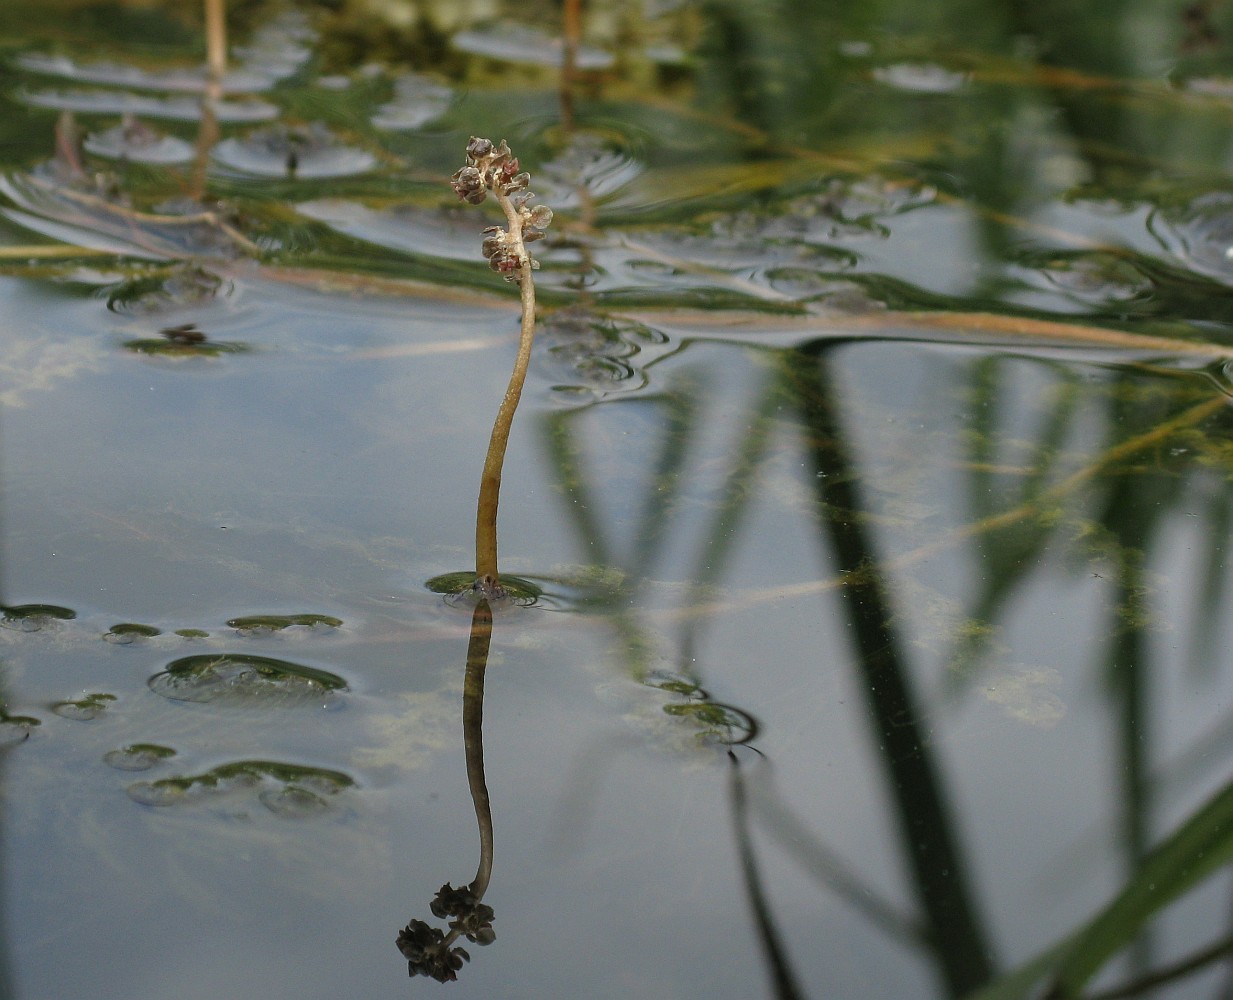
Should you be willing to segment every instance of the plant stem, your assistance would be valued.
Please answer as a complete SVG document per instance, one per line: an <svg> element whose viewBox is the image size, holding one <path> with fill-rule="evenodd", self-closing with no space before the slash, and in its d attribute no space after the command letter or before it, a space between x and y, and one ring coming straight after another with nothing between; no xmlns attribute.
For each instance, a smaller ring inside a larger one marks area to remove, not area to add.
<svg viewBox="0 0 1233 1000"><path fill-rule="evenodd" d="M226 69L226 34L224 0L205 0L205 21L208 75L213 81L220 82Z"/></svg>
<svg viewBox="0 0 1233 1000"><path fill-rule="evenodd" d="M535 295L531 261L522 238L523 218L506 195L498 194L497 198L509 222L508 231L520 260L518 275L521 299L521 331L518 351L510 380L495 420L483 469L477 511L476 534L476 572L480 581L490 577L493 584L498 582L496 523L503 463L514 414L518 405L529 364L535 329Z"/></svg>

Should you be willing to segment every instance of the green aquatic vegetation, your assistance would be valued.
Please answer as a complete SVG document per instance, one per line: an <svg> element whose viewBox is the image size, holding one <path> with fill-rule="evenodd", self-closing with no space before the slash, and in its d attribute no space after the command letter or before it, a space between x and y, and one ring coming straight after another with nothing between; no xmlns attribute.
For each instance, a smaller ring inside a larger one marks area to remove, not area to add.
<svg viewBox="0 0 1233 1000"><path fill-rule="evenodd" d="M477 579L474 573L464 571L438 575L425 581L425 587L432 592L447 595L456 595L464 593L474 588ZM543 588L531 580L508 574L500 576L500 586L503 595L517 603L534 604L543 594Z"/></svg>
<svg viewBox="0 0 1233 1000"><path fill-rule="evenodd" d="M331 799L358 784L350 775L336 770L272 760L242 760L224 764L198 774L175 776L132 785L127 789L129 797L142 805L160 807L206 802L234 794L254 793L259 803L282 819L306 819L332 810Z"/></svg>
<svg viewBox="0 0 1233 1000"><path fill-rule="evenodd" d="M0 627L28 632L39 631L45 628L54 621L69 621L76 618L76 612L71 609L55 605L45 604L28 604L4 607L0 619Z"/></svg>
<svg viewBox="0 0 1233 1000"><path fill-rule="evenodd" d="M162 630L154 626L138 623L119 623L111 626L110 630L103 635L104 640L114 644L129 644L143 641L162 634Z"/></svg>
<svg viewBox="0 0 1233 1000"><path fill-rule="evenodd" d="M332 672L277 658L237 653L199 654L178 659L167 665L166 669L150 678L148 684L151 690L173 701L236 703L319 703L335 693L348 690L345 680Z"/></svg>
<svg viewBox="0 0 1233 1000"><path fill-rule="evenodd" d="M280 631L296 626L310 628L320 627L337 628L343 626L343 620L333 616L316 613L304 613L300 614L280 615L275 614L239 616L228 620L227 625L242 632Z"/></svg>

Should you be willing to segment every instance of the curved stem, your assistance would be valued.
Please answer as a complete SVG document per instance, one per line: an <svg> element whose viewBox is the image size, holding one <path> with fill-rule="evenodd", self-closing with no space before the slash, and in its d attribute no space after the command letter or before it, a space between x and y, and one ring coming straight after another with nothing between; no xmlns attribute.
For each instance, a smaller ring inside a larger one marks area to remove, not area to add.
<svg viewBox="0 0 1233 1000"><path fill-rule="evenodd" d="M485 779L482 734L484 685L492 628L492 613L488 600L481 598L475 608L468 647L464 685L463 716L464 743L468 781L476 813L480 842L480 858L475 879L470 888L478 901L483 897L490 880L494 850L493 826L489 797Z"/></svg>
<svg viewBox="0 0 1233 1000"><path fill-rule="evenodd" d="M523 219L506 195L498 195L498 201L505 213L509 224L508 230L519 259L518 278L521 296L521 331L518 351L510 380L495 420L483 468L477 511L476 536L476 572L480 581L489 578L495 584L498 580L496 523L503 463L514 414L520 399L529 364L535 328L535 294L531 262L522 237Z"/></svg>

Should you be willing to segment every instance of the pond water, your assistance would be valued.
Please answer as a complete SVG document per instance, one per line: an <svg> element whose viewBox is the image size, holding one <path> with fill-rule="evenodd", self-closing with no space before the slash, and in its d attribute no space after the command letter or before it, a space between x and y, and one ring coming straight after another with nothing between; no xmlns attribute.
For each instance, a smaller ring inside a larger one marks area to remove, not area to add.
<svg viewBox="0 0 1233 1000"><path fill-rule="evenodd" d="M1233 184L1233 14L1211 4L941 5L584 4L574 49L571 4L247 4L232 10L226 75L210 78L199 12L178 5L7 2L0 19L0 998L391 997L447 990L460 997L1227 997L1233 848L1233 631L1225 554L1233 512ZM480 471L519 340L519 294L479 253L497 208L461 204L448 185L472 135L507 139L554 219L536 250L539 320L529 373L504 460L499 526L501 576L513 598L473 591Z"/></svg>

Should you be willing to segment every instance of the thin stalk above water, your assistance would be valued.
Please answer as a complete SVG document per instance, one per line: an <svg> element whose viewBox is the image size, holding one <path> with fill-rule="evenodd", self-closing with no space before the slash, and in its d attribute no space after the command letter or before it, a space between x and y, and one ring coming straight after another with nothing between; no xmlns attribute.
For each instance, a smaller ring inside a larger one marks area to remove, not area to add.
<svg viewBox="0 0 1233 1000"><path fill-rule="evenodd" d="M476 533L476 589L489 598L505 594L499 582L496 523L503 464L512 423L528 370L535 329L535 291L532 271L539 266L526 249L526 244L542 237L554 214L546 205L529 206L534 196L527 189L531 177L520 169L519 162L503 139L498 146L485 138L472 137L466 149L467 164L454 174L450 182L460 198L472 204L481 204L491 191L505 215L507 228L492 226L484 230L481 250L493 270L520 284L521 330L519 347L509 384L498 410L484 464L477 510Z"/></svg>
<svg viewBox="0 0 1233 1000"><path fill-rule="evenodd" d="M520 250L522 259L516 273L520 289L521 321L519 346L511 376L497 413L484 463L477 507L476 534L476 574L479 581L499 581L497 558L497 536L496 523L504 458L514 415L519 402L529 365L535 330L535 289L532 273L532 261L526 253L522 237L523 218L507 196L498 195L498 201L507 217L511 240Z"/></svg>

